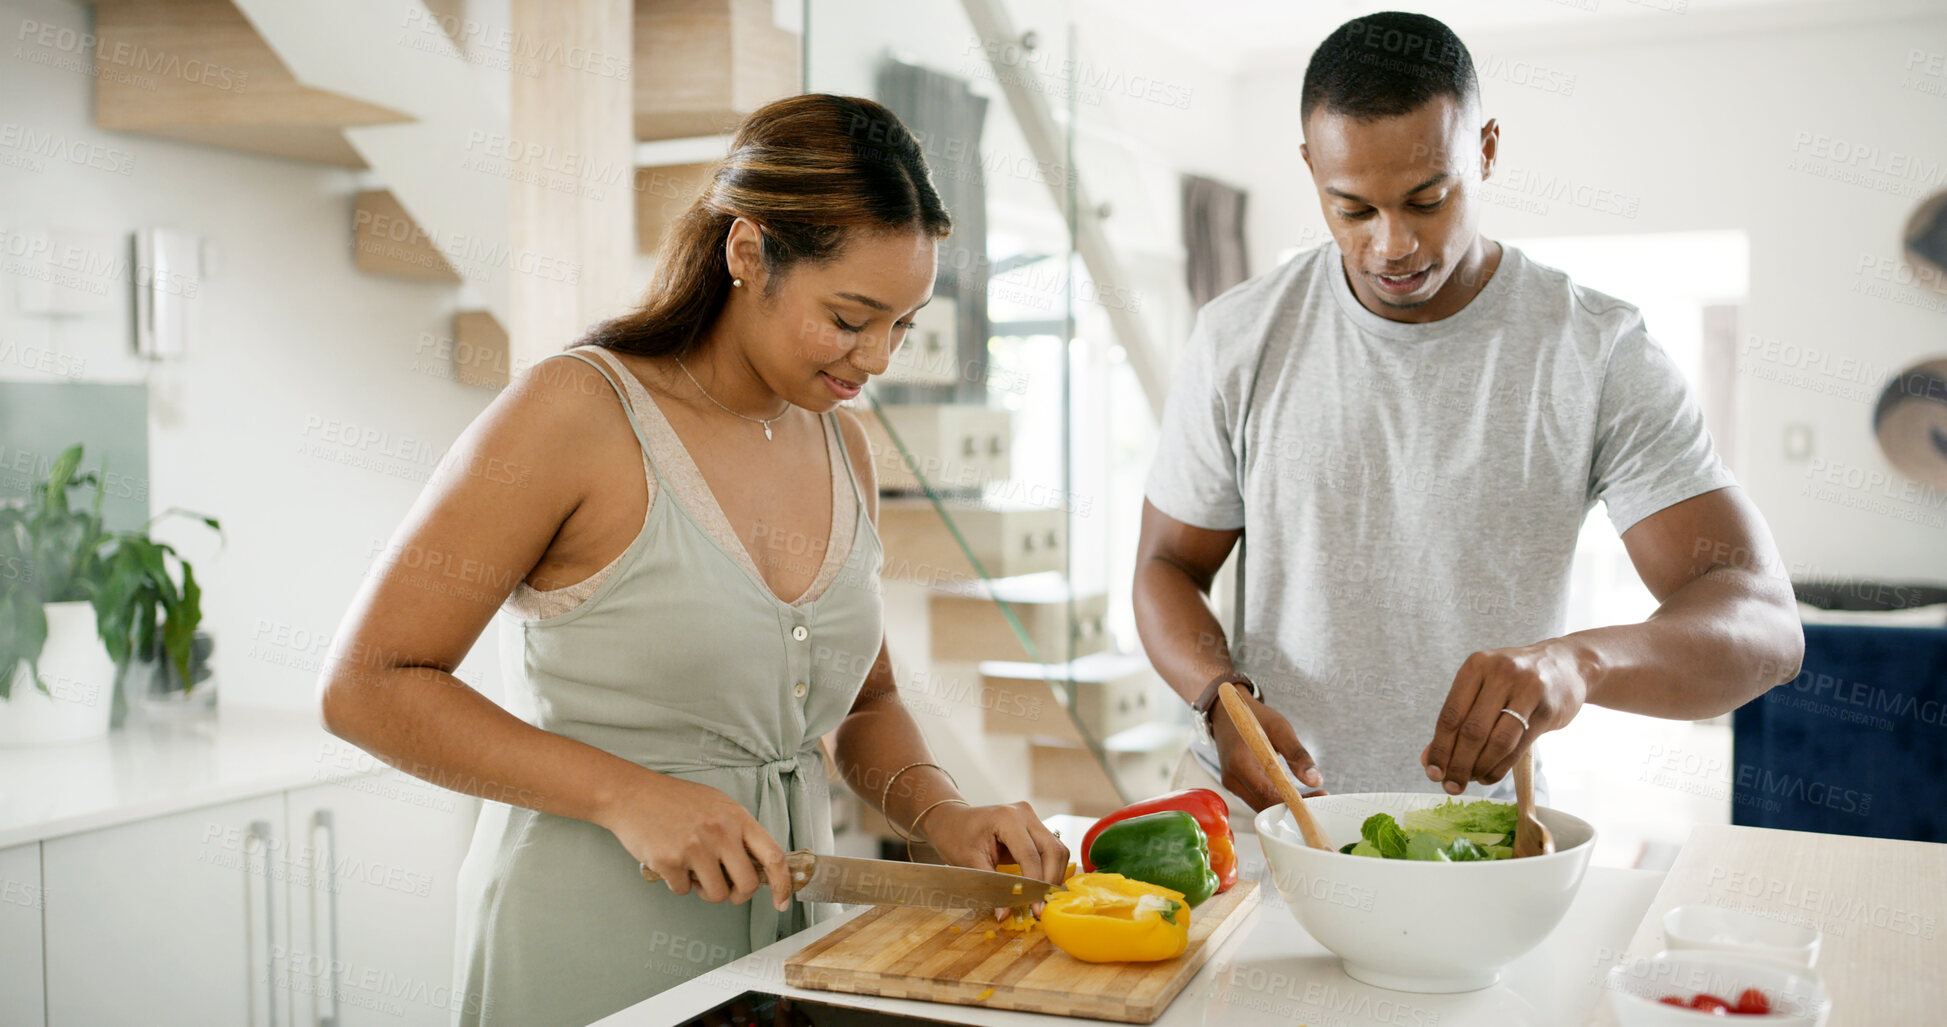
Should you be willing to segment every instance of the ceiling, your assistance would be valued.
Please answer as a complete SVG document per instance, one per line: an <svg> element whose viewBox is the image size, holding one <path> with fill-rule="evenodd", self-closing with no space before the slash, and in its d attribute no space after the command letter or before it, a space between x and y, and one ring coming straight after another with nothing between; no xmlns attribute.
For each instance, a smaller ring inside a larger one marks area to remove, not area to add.
<svg viewBox="0 0 1947 1027"><path fill-rule="evenodd" d="M1307 57L1326 32L1349 19L1379 11L1407 9L1438 17L1465 39L1471 34L1590 28L1603 31L1621 27L1652 31L1664 27L1674 34L1690 31L1702 22L1749 15L1761 8L1799 13L1906 9L1914 6L1902 0L1646 0L1314 0L1085 0L1200 54L1226 70L1254 70L1274 64L1274 58Z"/></svg>

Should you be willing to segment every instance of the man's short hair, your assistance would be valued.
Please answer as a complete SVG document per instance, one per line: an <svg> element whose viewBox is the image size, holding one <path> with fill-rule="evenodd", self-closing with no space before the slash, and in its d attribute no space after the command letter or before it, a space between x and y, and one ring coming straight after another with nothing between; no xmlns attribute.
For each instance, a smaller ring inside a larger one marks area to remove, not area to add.
<svg viewBox="0 0 1947 1027"><path fill-rule="evenodd" d="M1306 69L1301 96L1301 124L1319 108L1362 121L1404 115L1441 96L1453 97L1462 107L1478 103L1478 84L1471 55L1458 36L1441 21L1425 15L1402 12L1381 12L1351 20L1332 32L1315 50Z"/></svg>

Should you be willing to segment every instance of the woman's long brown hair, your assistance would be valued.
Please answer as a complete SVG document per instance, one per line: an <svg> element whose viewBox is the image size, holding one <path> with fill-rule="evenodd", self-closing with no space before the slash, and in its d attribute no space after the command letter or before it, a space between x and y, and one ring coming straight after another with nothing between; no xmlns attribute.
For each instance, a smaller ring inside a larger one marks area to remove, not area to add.
<svg viewBox="0 0 1947 1027"><path fill-rule="evenodd" d="M594 345L643 356L686 355L694 349L719 314L732 286L724 248L731 226L738 216L751 220L761 229L761 258L773 291L781 275L799 262L834 260L853 230L913 230L941 239L951 231L951 220L931 183L919 142L891 111L870 99L806 93L772 102L749 115L739 127L730 151L705 191L671 227L659 250L654 278L640 307L594 327L574 345Z"/></svg>

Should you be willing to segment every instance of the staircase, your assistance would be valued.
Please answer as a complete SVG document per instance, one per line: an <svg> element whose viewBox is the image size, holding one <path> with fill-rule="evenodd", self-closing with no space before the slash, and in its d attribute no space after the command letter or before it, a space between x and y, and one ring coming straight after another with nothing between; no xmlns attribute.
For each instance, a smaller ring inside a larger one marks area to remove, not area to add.
<svg viewBox="0 0 1947 1027"><path fill-rule="evenodd" d="M654 255L671 224L704 187L738 120L767 101L799 91L801 36L772 0L510 0L502 22L482 23L462 0L355 0L327 5L266 0L97 0L96 120L102 127L358 171L363 181L346 212L350 257L359 271L454 291L452 378L494 389L595 322L628 307L627 272L636 255ZM975 803L1031 799L1040 813L1103 814L1129 797L1162 791L1187 739L1168 691L1141 656L1111 652L1106 594L1070 587L1067 511L985 498L1010 491L1015 420L1007 410L963 403L909 403L864 412L880 484L888 639L904 694L939 758ZM952 297L941 297L886 379L908 385L953 385L963 378ZM895 836L883 819L840 788L834 817L850 847L874 848ZM113 73L129 54L164 54L209 69L197 80L161 77L146 83ZM1114 325L1155 407L1160 380L1139 320L1123 316ZM1031 139L1048 149L1055 124L1043 96L1008 96ZM1078 226L1083 254L1098 280L1118 279L1092 214ZM965 0L977 26L1011 33L997 2Z"/></svg>

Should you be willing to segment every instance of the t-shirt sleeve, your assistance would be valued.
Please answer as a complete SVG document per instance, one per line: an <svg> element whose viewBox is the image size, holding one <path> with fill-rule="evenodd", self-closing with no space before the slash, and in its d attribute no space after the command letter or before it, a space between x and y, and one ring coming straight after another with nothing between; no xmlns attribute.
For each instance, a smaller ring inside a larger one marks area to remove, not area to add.
<svg viewBox="0 0 1947 1027"><path fill-rule="evenodd" d="M1603 502L1618 533L1624 532L1644 518L1684 500L1737 483L1716 454L1702 411L1678 367L1648 334L1640 318L1632 320L1612 349L1600 394L1597 429L1589 483L1589 500Z"/></svg>
<svg viewBox="0 0 1947 1027"><path fill-rule="evenodd" d="M1145 498L1161 512L1182 523L1214 530L1230 530L1244 527L1244 503L1238 487L1237 458L1233 443L1231 415L1239 398L1225 395L1220 385L1219 354L1215 341L1200 313L1180 357L1164 407L1155 457L1145 486Z"/></svg>

